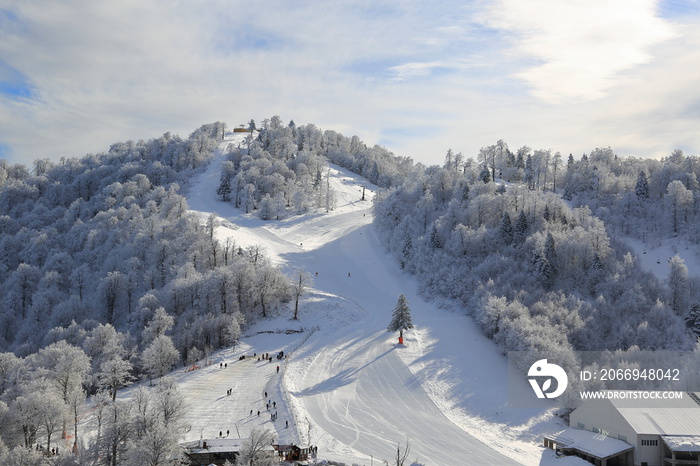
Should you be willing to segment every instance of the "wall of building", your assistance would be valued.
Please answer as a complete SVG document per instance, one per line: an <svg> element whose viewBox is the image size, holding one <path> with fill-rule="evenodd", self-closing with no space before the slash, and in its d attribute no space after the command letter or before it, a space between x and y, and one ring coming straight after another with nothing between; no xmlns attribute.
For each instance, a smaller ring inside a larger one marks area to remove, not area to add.
<svg viewBox="0 0 700 466"><path fill-rule="evenodd" d="M619 412L608 400L591 400L583 404L570 414L570 426L576 428L581 428L589 431L600 432L610 437L622 440L635 447L637 443L637 434L625 419Z"/></svg>
<svg viewBox="0 0 700 466"><path fill-rule="evenodd" d="M662 441L659 435L645 435L641 434L637 436L637 442L635 445L635 464L640 464L645 461L650 466L662 466L663 461L662 454Z"/></svg>

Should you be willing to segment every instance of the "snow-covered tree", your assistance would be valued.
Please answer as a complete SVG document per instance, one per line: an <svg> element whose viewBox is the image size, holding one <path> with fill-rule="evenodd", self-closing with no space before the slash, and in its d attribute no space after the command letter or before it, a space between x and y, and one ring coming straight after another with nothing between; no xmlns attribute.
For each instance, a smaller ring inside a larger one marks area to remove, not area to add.
<svg viewBox="0 0 700 466"><path fill-rule="evenodd" d="M687 327L693 334L696 338L700 336L700 305L696 304L690 307L684 318Z"/></svg>
<svg viewBox="0 0 700 466"><path fill-rule="evenodd" d="M676 255L669 260L669 265L670 269L667 281L670 292L670 305L673 310L680 314L684 313L687 308L688 292L688 269L683 260L680 256Z"/></svg>
<svg viewBox="0 0 700 466"><path fill-rule="evenodd" d="M217 194L221 197L224 202L230 202L232 199L233 188L232 187L232 180L235 175L235 167L232 161L226 160L221 164L221 170L220 183L217 189Z"/></svg>
<svg viewBox="0 0 700 466"><path fill-rule="evenodd" d="M89 358L82 349L73 346L62 340L52 344L36 353L32 358L37 366L37 372L52 386L54 391L60 398L62 402L62 408L66 414L61 420L64 433L66 430L66 424L69 408L75 417L85 397L84 386L87 382L91 367ZM77 437L77 424L75 430Z"/></svg>
<svg viewBox="0 0 700 466"><path fill-rule="evenodd" d="M99 371L96 375L97 385L99 388L107 390L113 402L115 400L118 389L125 386L133 379L132 375L132 366L130 362L119 357L104 361L101 365Z"/></svg>
<svg viewBox="0 0 700 466"><path fill-rule="evenodd" d="M638 198L644 200L649 199L649 189L648 180L646 175L644 171L640 171L638 175L635 187L635 193Z"/></svg>
<svg viewBox="0 0 700 466"><path fill-rule="evenodd" d="M151 321L147 324L142 333L142 343L145 345L149 345L156 337L163 335L174 326L174 318L168 314L166 310L162 307L158 307L155 312Z"/></svg>
<svg viewBox="0 0 700 466"><path fill-rule="evenodd" d="M245 323L245 318L239 310L230 315L225 316L227 324L226 322L224 329L224 333L225 343L231 345L235 348L235 346L239 341L242 334L242 328ZM197 357L193 363L196 362Z"/></svg>
<svg viewBox="0 0 700 466"><path fill-rule="evenodd" d="M678 234L680 229L681 225L687 225L689 221L689 216L692 211L692 205L694 202L694 197L692 192L686 188L684 184L678 180L674 180L668 184L666 197L668 204L668 210L674 235Z"/></svg>
<svg viewBox="0 0 700 466"><path fill-rule="evenodd" d="M556 249L555 241L551 233L552 232L548 232L545 242L544 249L544 256L547 261L550 265L552 270L552 274L555 275L558 273L558 257Z"/></svg>
<svg viewBox="0 0 700 466"><path fill-rule="evenodd" d="M501 238L506 245L510 245L513 241L514 235L510 217L508 213L504 212L501 218L501 222L499 227L499 231Z"/></svg>
<svg viewBox="0 0 700 466"><path fill-rule="evenodd" d="M491 180L491 174L490 172L487 164L484 164L479 174L479 179L484 183L489 183Z"/></svg>
<svg viewBox="0 0 700 466"><path fill-rule="evenodd" d="M513 241L517 244L522 244L527 236L528 230L528 222L527 217L524 211L525 210L521 210L518 216L513 234Z"/></svg>
<svg viewBox="0 0 700 466"><path fill-rule="evenodd" d="M271 447L275 440L275 434L270 430L260 428L256 428L251 431L250 435L246 440L241 450L241 463L250 466L272 466L277 463L275 452Z"/></svg>
<svg viewBox="0 0 700 466"><path fill-rule="evenodd" d="M399 331L399 337L401 341L403 338L403 332L413 328L410 311L409 304L404 294L401 294L398 299L396 306L392 312L392 318L388 327L387 328L387 332L394 332Z"/></svg>
<svg viewBox="0 0 700 466"><path fill-rule="evenodd" d="M143 352L141 356L141 364L144 372L152 379L155 377L162 377L165 373L169 372L179 359L179 354L172 342L171 338L165 335L158 335L152 342Z"/></svg>

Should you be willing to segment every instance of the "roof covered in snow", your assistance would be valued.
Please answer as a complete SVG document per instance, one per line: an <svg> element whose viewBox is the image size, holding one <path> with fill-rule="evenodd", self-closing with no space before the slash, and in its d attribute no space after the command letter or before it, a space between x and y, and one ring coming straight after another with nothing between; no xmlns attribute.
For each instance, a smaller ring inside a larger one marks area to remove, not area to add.
<svg viewBox="0 0 700 466"><path fill-rule="evenodd" d="M239 452L247 439L233 438L216 438L212 439L206 439L184 443L181 445L191 454L218 453L232 453ZM272 445L267 449L272 450Z"/></svg>
<svg viewBox="0 0 700 466"><path fill-rule="evenodd" d="M664 442L671 450L678 452L700 452L700 436L675 435L671 436L665 434L662 438Z"/></svg>
<svg viewBox="0 0 700 466"><path fill-rule="evenodd" d="M560 448L571 449L591 455L601 459L608 458L629 450L634 447L623 441L612 438L605 435L575 428L568 428L553 435L548 435L545 437L556 443Z"/></svg>
<svg viewBox="0 0 700 466"><path fill-rule="evenodd" d="M640 434L649 434L683 436L700 436L700 405L693 400L689 394L685 393L683 398L675 399L619 398L609 399L610 403L615 407L635 431Z"/></svg>

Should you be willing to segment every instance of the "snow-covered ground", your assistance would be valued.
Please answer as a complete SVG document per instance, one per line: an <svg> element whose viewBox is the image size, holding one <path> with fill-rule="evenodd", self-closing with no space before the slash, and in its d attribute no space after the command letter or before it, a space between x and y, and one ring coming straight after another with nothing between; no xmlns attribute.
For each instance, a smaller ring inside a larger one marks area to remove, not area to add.
<svg viewBox="0 0 700 466"><path fill-rule="evenodd" d="M243 135L228 135L207 171L192 181L188 197L189 208L200 213L203 222L213 211L218 217L216 235L221 240L231 236L240 246L258 245L288 273L301 266L314 277L313 287L301 302L299 321L292 320L291 310L250 327L238 348L217 353L212 365L194 372L179 372L177 378L192 407L189 421L192 427L185 440L219 436L219 431L245 437L254 426L267 426L276 430L281 441L319 445L319 458L368 465L393 458L398 444L410 443L410 460L429 465L568 464L541 447L542 435L564 428L562 422L548 411L508 408L508 383L526 383L507 379L507 360L463 312L421 299L414 278L401 272L393 259L386 254L371 225L371 201L375 188L364 179L341 168L331 166L331 182L338 198L337 209L279 221L262 221L219 200L215 193L219 180L219 168L227 144L239 144ZM399 294L407 296L416 328L405 335L405 345L398 345L396 335L385 332ZM281 351L292 353L276 373L277 360L259 364L255 358L238 361L238 355ZM276 403L278 422L271 423L263 392ZM289 335L282 333L286 329L306 331ZM366 200L361 200L362 186L366 186ZM218 366L223 361L229 366L223 370ZM233 387L233 396L225 395Z"/></svg>
<svg viewBox="0 0 700 466"><path fill-rule="evenodd" d="M687 242L676 239L667 239L656 243L652 245L647 245L640 240L632 238L625 238L624 240L636 253L640 264L643 268L651 272L661 280L666 280L669 276L670 271L669 260L677 254L685 263L691 276L700 276L700 255L696 246L690 246Z"/></svg>

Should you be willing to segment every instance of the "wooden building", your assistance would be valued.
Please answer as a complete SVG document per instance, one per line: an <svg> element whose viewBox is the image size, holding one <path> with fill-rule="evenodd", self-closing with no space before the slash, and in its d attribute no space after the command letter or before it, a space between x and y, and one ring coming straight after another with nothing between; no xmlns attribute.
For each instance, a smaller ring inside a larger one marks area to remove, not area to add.
<svg viewBox="0 0 700 466"><path fill-rule="evenodd" d="M226 461L235 464L246 439L222 438L216 438L214 439L205 439L181 444L185 449L185 453L188 460L192 466L205 466L213 464L220 466L224 464Z"/></svg>
<svg viewBox="0 0 700 466"><path fill-rule="evenodd" d="M292 444L290 445L273 445L273 448L276 450L281 461L285 461L294 465L308 465L312 449L311 447L305 447Z"/></svg>

